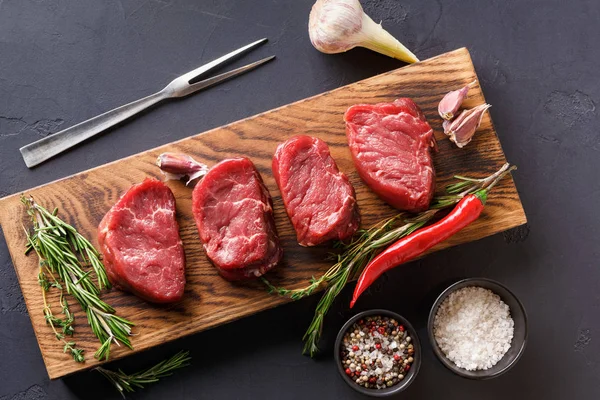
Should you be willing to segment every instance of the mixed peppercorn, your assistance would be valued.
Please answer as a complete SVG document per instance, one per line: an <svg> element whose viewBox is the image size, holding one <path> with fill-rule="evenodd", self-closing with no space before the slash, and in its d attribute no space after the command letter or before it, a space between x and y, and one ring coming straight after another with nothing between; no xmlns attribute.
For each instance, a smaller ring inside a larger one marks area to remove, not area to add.
<svg viewBox="0 0 600 400"><path fill-rule="evenodd" d="M340 350L342 366L346 374L357 384L366 388L382 389L394 386L404 379L414 361L414 348L411 338L403 325L399 324L395 319L384 316L370 316L355 322L344 335Z"/></svg>

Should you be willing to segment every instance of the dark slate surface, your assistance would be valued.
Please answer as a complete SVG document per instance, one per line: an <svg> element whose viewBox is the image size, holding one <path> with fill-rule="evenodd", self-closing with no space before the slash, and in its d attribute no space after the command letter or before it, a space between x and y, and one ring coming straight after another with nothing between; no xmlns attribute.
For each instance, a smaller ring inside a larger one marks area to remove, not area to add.
<svg viewBox="0 0 600 400"><path fill-rule="evenodd" d="M600 192L600 144L596 104L600 101L599 1L595 0L517 0L443 2L427 0L364 0L365 9L423 59L463 46L470 49L508 159L520 166L515 178L529 219L527 227L439 253L389 273L361 303L361 308L384 307L400 312L416 324L425 344L423 365L417 380L400 398L444 399L589 399L600 398L600 272L599 268L600 216L595 203ZM306 29L311 0L116 0L98 1L36 0L0 0L0 195L11 194L217 126L398 67L401 63L360 49L344 55L326 56L311 48ZM150 365L182 348L191 350L195 365L130 398L291 398L359 398L338 376L331 355L331 344L338 328L351 315L345 307L351 293L346 289L327 318L323 345L326 356L315 362L301 355L301 338L318 298L310 298L114 363L130 371ZM426 340L425 319L434 297L447 283L469 276L487 276L505 283L521 298L530 315L530 340L523 358L508 374L494 380L477 382L455 377L436 361ZM160 106L149 113L37 169L27 170L17 148L34 140L154 91L182 72L265 35L272 41L236 65L274 53L279 59L257 71L190 98ZM52 383L48 380L4 241L0 237L0 400L31 399L120 398L97 373L85 373Z"/></svg>

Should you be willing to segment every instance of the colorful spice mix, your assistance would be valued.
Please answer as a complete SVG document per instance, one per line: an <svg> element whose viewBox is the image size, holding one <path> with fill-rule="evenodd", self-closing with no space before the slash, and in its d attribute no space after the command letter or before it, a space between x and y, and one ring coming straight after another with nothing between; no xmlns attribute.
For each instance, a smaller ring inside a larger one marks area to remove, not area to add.
<svg viewBox="0 0 600 400"><path fill-rule="evenodd" d="M344 335L340 350L342 366L346 374L357 384L366 388L382 389L394 386L404 379L411 367L415 354L412 339L404 326L394 319L386 316L370 316L360 320L353 324Z"/></svg>

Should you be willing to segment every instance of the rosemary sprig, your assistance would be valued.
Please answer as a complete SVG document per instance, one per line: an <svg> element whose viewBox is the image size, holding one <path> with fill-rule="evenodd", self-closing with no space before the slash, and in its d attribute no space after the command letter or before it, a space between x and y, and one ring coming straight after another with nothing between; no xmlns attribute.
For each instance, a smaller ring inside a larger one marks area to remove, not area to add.
<svg viewBox="0 0 600 400"><path fill-rule="evenodd" d="M42 295L44 306L43 310L46 322L50 325L57 339L64 344L63 350L66 354L68 351L76 362L84 362L85 358L83 349L76 348L76 343L71 341L66 341L65 336L73 336L74 332L73 324L74 318L69 309L69 305L64 295L64 291L62 287L47 268L46 266L40 263L40 272L38 276L38 281L42 289ZM47 301L46 292L53 287L60 291L59 303L62 309L62 313L66 316L63 319L55 317L50 306ZM46 275L47 272L52 278L51 282ZM61 327L61 332L57 332L57 327ZM44 269L48 270L45 273Z"/></svg>
<svg viewBox="0 0 600 400"><path fill-rule="evenodd" d="M414 216L407 213L400 213L377 224L372 228L358 232L356 238L349 243L337 242L336 246L342 249L335 264L319 278L312 277L307 286L299 289L289 289L272 285L265 277L261 278L270 292L296 300L306 297L322 286L326 286L325 291L317 305L313 319L303 337L304 342L303 353L314 357L319 351L318 344L323 328L324 318L337 296L349 281L357 277L372 258L389 245L419 229L432 219L437 212L456 204L465 196L483 189L489 190L503 177L516 168L507 163L495 173L484 179L477 179L458 176L454 177L460 181L446 188L448 195L438 196L432 201L430 209Z"/></svg>
<svg viewBox="0 0 600 400"><path fill-rule="evenodd" d="M72 331L72 315L68 309L68 304L63 296L63 290L74 297L86 313L92 331L101 344L94 356L101 361L109 358L111 344L123 344L132 349L129 338L133 323L116 315L114 309L99 297L101 289L111 287L98 252L75 228L57 217L57 208L51 213L32 199L22 196L21 200L33 222L33 234L26 231L28 243L26 252L33 250L38 254L40 269L39 282L43 289L45 305L45 291L51 287L61 288L61 303L66 319L60 323L52 315L50 307L46 305L44 312L53 329L57 326L64 327L68 325ZM74 343L65 341L65 352L69 351L77 361L83 361L82 351L77 350ZM92 271L96 278L97 284L93 281ZM87 272L84 267L92 267ZM52 276L50 281L45 275ZM54 275L58 275L58 280Z"/></svg>
<svg viewBox="0 0 600 400"><path fill-rule="evenodd" d="M157 382L161 378L172 375L174 370L190 365L191 358L188 351L181 351L169 359L165 360L146 370L131 374L124 373L121 369L114 371L100 367L94 368L111 382L123 397L125 392L133 392L138 388L143 388L145 384Z"/></svg>

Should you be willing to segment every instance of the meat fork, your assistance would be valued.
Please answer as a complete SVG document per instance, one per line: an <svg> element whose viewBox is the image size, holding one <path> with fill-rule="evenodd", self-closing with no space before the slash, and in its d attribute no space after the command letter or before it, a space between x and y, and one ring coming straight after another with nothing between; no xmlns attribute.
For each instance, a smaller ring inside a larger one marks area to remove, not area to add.
<svg viewBox="0 0 600 400"><path fill-rule="evenodd" d="M276 56L271 56L225 73L193 83L195 80L234 58L251 50L266 42L266 37L229 53L183 75L175 79L159 92L114 109L20 148L20 151L27 166L31 168L55 156L77 144L94 136L148 108L149 107L166 99L184 97L249 71L272 60Z"/></svg>

